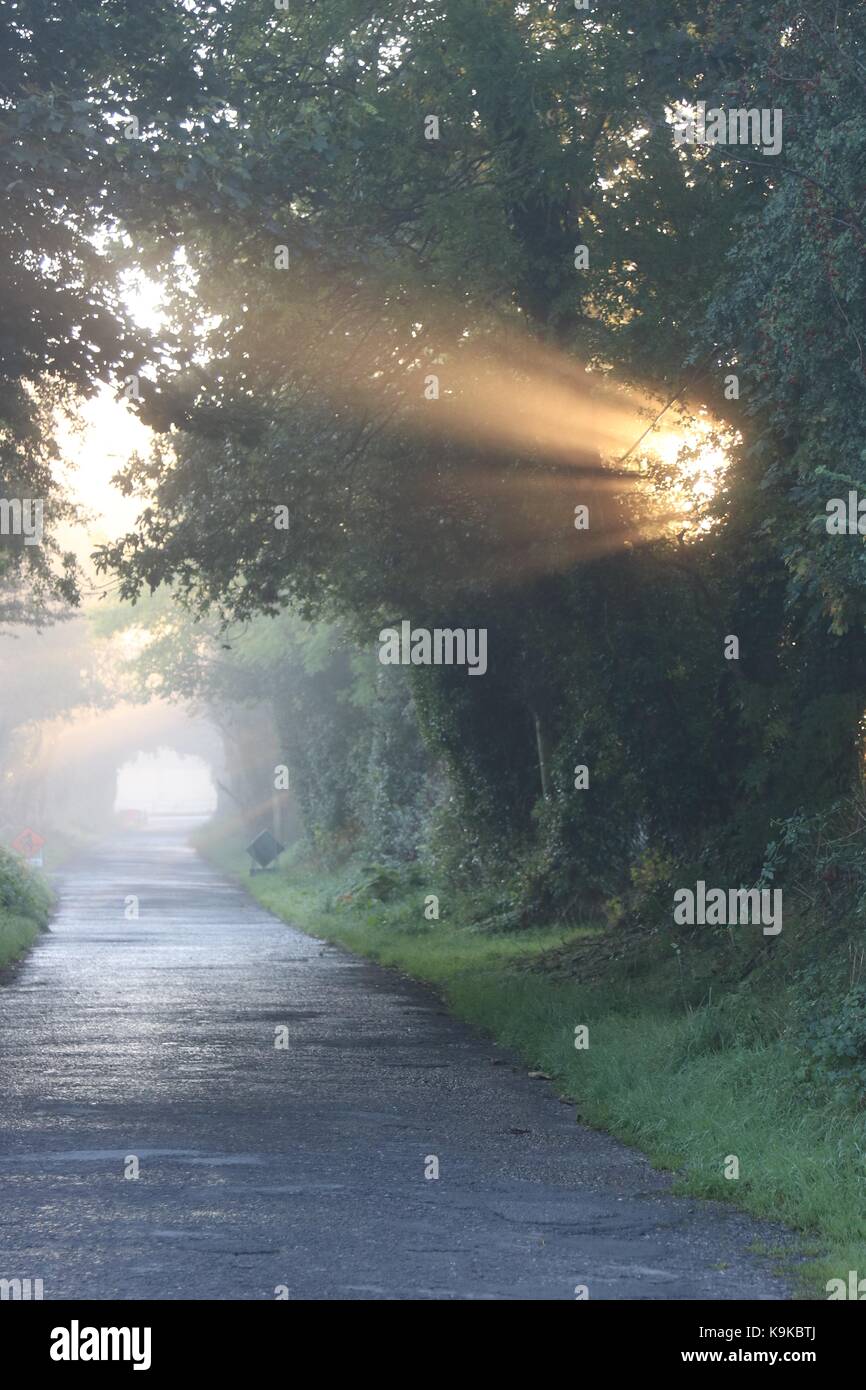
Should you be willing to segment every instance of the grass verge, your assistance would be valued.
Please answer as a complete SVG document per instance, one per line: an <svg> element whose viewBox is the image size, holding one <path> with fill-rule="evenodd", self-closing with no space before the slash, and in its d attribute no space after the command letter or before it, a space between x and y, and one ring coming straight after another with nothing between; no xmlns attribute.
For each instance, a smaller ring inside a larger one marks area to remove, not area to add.
<svg viewBox="0 0 866 1390"><path fill-rule="evenodd" d="M802 1234L803 1260L792 1273L799 1296L825 1298L828 1279L847 1279L849 1270L866 1271L866 1121L863 1110L842 1102L830 1087L803 1080L803 1057L790 1026L780 1022L789 1011L784 982L756 971L756 984L744 993L717 983L715 1001L694 965L686 990L681 958L649 961L637 974L612 968L609 977L586 984L542 968L546 960L603 935L593 927L499 933L462 926L459 911L447 920L425 921L425 886L394 880L379 901L350 868L329 875L297 864L250 878L244 854L210 832L199 838L199 850L274 913L302 929L433 985L453 1012L514 1049L530 1068L546 1071L562 1094L575 1102L579 1121L608 1131L645 1152L655 1166L674 1170L680 1192L731 1202L757 1217L778 1220ZM589 1047L575 1047L575 1028L588 1027ZM739 1162L739 1177L728 1179L733 1157Z"/></svg>
<svg viewBox="0 0 866 1390"><path fill-rule="evenodd" d="M30 947L42 928L43 924L31 917L8 912L0 907L0 969L12 964Z"/></svg>
<svg viewBox="0 0 866 1390"><path fill-rule="evenodd" d="M10 852L0 849L0 969L13 963L23 954L47 925L53 905L53 895L45 879Z"/></svg>

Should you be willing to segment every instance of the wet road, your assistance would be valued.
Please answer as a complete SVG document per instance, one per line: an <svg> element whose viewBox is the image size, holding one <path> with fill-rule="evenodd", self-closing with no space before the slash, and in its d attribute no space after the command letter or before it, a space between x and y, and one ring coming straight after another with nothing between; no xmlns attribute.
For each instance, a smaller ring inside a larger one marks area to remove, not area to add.
<svg viewBox="0 0 866 1390"><path fill-rule="evenodd" d="M573 1111L503 1051L449 1018L427 991L277 922L167 831L121 837L61 876L61 908L52 928L0 992L0 1278L42 1278L45 1299L273 1299L279 1293L294 1299L574 1299L578 1285L593 1299L784 1298L787 1288L746 1247L756 1239L778 1245L779 1235L726 1207L669 1196L669 1182L636 1153L574 1123ZM139 897L139 920L126 920L131 895ZM274 1047L279 1028L286 1028L287 1048Z"/></svg>

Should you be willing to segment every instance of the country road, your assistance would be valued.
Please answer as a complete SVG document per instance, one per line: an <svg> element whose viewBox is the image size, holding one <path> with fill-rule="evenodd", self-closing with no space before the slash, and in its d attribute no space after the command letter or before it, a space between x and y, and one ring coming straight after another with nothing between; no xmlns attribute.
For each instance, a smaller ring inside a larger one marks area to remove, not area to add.
<svg viewBox="0 0 866 1390"><path fill-rule="evenodd" d="M186 847L182 830L165 827L118 837L60 875L61 904L54 924L0 989L0 1278L42 1278L45 1299L273 1299L284 1285L290 1299L574 1299L576 1286L586 1286L590 1299L764 1299L790 1296L768 1260L748 1253L754 1241L777 1247L780 1235L728 1207L670 1196L670 1182L637 1153L575 1123L574 1111L505 1051L448 1017L432 993L278 922ZM124 907L131 894L139 898L139 920L125 920ZM289 1030L286 1049L274 1047L278 1027Z"/></svg>

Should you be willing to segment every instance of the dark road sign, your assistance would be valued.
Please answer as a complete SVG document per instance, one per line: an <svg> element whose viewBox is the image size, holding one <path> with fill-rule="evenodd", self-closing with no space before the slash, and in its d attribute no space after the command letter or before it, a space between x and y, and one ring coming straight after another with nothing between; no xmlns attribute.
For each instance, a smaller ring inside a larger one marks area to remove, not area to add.
<svg viewBox="0 0 866 1390"><path fill-rule="evenodd" d="M266 868L278 858L285 848L269 831L265 830L259 834L253 842L247 848L247 852L256 863L262 868Z"/></svg>

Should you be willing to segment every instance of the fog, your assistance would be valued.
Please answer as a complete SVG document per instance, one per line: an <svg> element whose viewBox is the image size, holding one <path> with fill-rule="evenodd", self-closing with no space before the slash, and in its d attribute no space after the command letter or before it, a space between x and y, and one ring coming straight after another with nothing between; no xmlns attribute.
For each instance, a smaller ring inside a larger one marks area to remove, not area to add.
<svg viewBox="0 0 866 1390"><path fill-rule="evenodd" d="M214 813L217 805L217 793L210 766L198 755L180 755L173 749L160 747L155 754L140 753L132 760L125 762L118 771L114 808L117 813L141 811L151 815L205 815Z"/></svg>
<svg viewBox="0 0 866 1390"><path fill-rule="evenodd" d="M124 680L114 640L99 637L89 616L79 615L41 631L21 626L0 633L0 843L10 845L26 827L33 830L58 851L71 840L100 836L117 824L121 811L209 816L216 808L224 759L222 737L205 715L179 702L134 698Z"/></svg>

